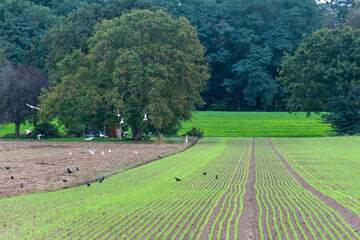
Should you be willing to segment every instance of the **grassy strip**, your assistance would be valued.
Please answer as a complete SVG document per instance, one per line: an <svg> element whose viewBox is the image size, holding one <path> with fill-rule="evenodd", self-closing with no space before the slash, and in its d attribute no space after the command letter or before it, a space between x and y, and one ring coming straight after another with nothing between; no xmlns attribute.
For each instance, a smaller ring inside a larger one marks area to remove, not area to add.
<svg viewBox="0 0 360 240"><path fill-rule="evenodd" d="M327 125L320 122L320 116L315 114L314 114L307 118L305 113L290 114L286 112L216 112L212 111L200 112L201 111L195 113L192 121L184 122L178 133L180 135L184 134L193 127L197 127L204 131L204 136L207 137L312 137L328 135L332 135L331 128Z"/></svg>

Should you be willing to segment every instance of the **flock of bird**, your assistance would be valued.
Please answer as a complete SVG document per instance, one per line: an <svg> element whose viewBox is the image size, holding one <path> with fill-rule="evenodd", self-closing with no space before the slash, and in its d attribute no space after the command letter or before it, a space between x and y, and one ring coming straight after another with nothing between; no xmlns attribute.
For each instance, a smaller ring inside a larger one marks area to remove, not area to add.
<svg viewBox="0 0 360 240"><path fill-rule="evenodd" d="M27 106L33 109L40 110L40 108L26 103ZM103 138L107 138L109 136L107 136L100 131L99 136L99 137ZM38 141L39 140L41 140L41 137L46 136L43 134L37 134ZM116 114L113 114L118 117L122 116L121 115L119 109L118 110ZM147 115L145 112L143 121L148 121ZM89 141L93 139L95 137L91 137L83 139ZM26 134L32 133L30 129L26 129ZM121 118L120 124L124 124L124 118ZM128 132L124 132L123 136L125 137Z"/></svg>

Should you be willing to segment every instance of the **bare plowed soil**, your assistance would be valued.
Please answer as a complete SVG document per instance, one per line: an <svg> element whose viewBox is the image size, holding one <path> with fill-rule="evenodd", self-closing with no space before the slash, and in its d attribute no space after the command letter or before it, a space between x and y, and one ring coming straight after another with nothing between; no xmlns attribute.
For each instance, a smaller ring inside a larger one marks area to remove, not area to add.
<svg viewBox="0 0 360 240"><path fill-rule="evenodd" d="M72 187L84 184L88 181L95 181L96 178L106 177L147 162L176 153L186 148L186 144L156 144L126 143L116 143L74 142L8 141L0 141L0 198L6 198L25 194L47 192ZM67 172L68 167L72 173ZM23 182L23 188L19 187Z"/></svg>

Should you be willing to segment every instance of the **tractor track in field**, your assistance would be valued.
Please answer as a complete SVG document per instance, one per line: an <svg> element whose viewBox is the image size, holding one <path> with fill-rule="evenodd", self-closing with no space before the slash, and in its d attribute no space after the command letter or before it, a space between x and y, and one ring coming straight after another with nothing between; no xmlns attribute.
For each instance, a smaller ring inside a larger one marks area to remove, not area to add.
<svg viewBox="0 0 360 240"><path fill-rule="evenodd" d="M244 202L243 211L240 217L238 229L238 236L240 236L244 239L256 239L260 236L259 231L257 224L259 209L258 205L256 201L256 194L255 183L256 179L255 166L255 140L253 137L252 142L252 147L250 165L249 169L249 173L247 182L245 186L246 192L243 199Z"/></svg>
<svg viewBox="0 0 360 240"><path fill-rule="evenodd" d="M346 208L339 203L334 199L326 195L318 190L312 186L299 175L291 166L286 160L276 149L269 138L268 137L268 141L272 149L282 162L286 168L301 186L318 198L328 206L336 211L355 231L356 232L360 233L360 216L355 213L349 209Z"/></svg>

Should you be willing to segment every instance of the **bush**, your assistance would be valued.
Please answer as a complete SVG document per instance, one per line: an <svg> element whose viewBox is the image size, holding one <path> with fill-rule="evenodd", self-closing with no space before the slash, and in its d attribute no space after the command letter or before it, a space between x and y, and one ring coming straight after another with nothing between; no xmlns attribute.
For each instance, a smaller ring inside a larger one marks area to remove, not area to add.
<svg viewBox="0 0 360 240"><path fill-rule="evenodd" d="M186 135L194 137L202 138L203 136L204 131L199 128L194 127L193 126L191 130L186 132Z"/></svg>
<svg viewBox="0 0 360 240"><path fill-rule="evenodd" d="M68 128L65 132L66 132L67 137L76 137L80 138L80 137L84 136L85 128L85 126L83 125L76 125L78 126L73 126Z"/></svg>
<svg viewBox="0 0 360 240"><path fill-rule="evenodd" d="M47 138L45 139L52 138L56 138L60 137L60 134L58 128L53 124L47 122L43 122L43 123L38 124L35 128L32 135L34 139L35 138L36 138L38 134L42 134L43 135L42 138Z"/></svg>

